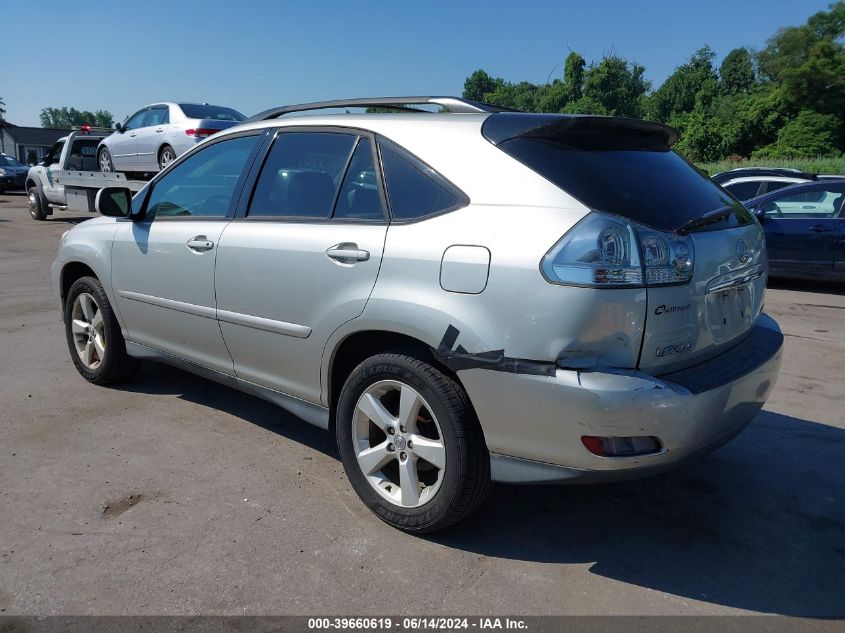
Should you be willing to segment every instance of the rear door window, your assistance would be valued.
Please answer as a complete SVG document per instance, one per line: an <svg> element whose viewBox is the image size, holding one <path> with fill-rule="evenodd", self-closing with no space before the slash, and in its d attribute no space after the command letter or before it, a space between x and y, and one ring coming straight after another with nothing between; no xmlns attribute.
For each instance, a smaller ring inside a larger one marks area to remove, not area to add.
<svg viewBox="0 0 845 633"><path fill-rule="evenodd" d="M384 213L377 181L373 144L370 139L362 137L358 142L342 184L333 215L334 219L365 220L384 220Z"/></svg>
<svg viewBox="0 0 845 633"><path fill-rule="evenodd" d="M391 143L380 142L379 145L390 210L394 220L403 221L415 220L456 209L468 203L466 197L457 189L428 166Z"/></svg>
<svg viewBox="0 0 845 633"><path fill-rule="evenodd" d="M358 138L355 134L327 132L307 132L289 131L280 133L273 144L262 168L248 212L248 217L266 217L316 219L327 219L331 217L343 176L349 163Z"/></svg>

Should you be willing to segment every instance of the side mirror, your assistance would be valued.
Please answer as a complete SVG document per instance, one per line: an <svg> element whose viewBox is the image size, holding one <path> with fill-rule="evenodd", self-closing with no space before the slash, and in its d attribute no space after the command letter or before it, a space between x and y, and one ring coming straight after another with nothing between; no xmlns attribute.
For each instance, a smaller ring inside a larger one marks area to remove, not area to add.
<svg viewBox="0 0 845 633"><path fill-rule="evenodd" d="M762 222L770 218L772 214L777 213L778 209L777 204L773 202L767 202L761 205L760 205L754 209L754 214L760 222Z"/></svg>
<svg viewBox="0 0 845 633"><path fill-rule="evenodd" d="M95 208L101 215L111 217L125 217L129 216L131 209L132 194L128 188L118 187L106 187L97 192L95 200Z"/></svg>
<svg viewBox="0 0 845 633"><path fill-rule="evenodd" d="M114 128L118 133L122 133L126 130L123 124L118 122L119 123L115 123Z"/></svg>

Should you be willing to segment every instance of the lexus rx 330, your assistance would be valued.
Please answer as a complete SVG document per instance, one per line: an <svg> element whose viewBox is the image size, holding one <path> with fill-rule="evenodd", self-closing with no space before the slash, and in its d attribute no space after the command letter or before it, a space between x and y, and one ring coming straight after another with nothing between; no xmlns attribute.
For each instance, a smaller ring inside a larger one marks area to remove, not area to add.
<svg viewBox="0 0 845 633"><path fill-rule="evenodd" d="M52 274L73 363L84 378L99 385L128 379L139 358L167 362L277 403L306 421L334 432L345 471L362 501L385 522L409 532L430 532L452 524L478 507L493 481L528 483L608 481L654 473L717 447L739 433L763 406L777 378L783 337L776 323L762 312L768 265L761 226L746 209L671 150L676 131L658 124L615 117L526 114L453 98L359 99L277 108L215 135L172 163L131 200L126 189L102 189L96 202L103 216L76 226L63 236ZM294 111L352 107L395 108L403 113L288 115ZM418 112L416 104L436 104L446 112Z"/></svg>

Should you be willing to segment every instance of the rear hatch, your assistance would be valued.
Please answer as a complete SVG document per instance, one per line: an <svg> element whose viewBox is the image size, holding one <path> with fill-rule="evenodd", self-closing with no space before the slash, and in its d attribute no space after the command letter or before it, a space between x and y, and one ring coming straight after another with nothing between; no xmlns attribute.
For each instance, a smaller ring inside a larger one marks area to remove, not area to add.
<svg viewBox="0 0 845 633"><path fill-rule="evenodd" d="M670 149L678 133L660 124L616 117L606 117L502 113L489 116L481 130L488 140L593 210L598 217L629 221L643 267L649 259L646 251L665 235L666 243L688 245L692 265L680 282L670 276L650 277L644 268L641 282L630 275L623 280L627 285L641 283L647 287L647 312L639 363L640 369L659 375L701 362L733 346L749 332L762 309L767 266L762 227L744 207L702 173ZM610 287L606 269L604 283L597 287Z"/></svg>

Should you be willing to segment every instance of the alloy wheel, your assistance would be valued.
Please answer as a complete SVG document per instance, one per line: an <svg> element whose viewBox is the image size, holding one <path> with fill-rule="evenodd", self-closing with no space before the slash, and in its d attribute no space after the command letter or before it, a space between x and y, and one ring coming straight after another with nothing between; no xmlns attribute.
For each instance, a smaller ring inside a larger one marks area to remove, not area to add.
<svg viewBox="0 0 845 633"><path fill-rule="evenodd" d="M371 487L381 496L395 505L406 508L416 508L432 500L441 486L446 466L446 451L440 426L430 407L421 394L409 385L394 380L383 380L370 385L360 397L355 408L352 423L352 440L357 462Z"/></svg>
<svg viewBox="0 0 845 633"><path fill-rule="evenodd" d="M72 319L71 328L75 347L80 359L86 368L93 371L99 368L105 357L106 349L105 345L104 324L102 312L93 296L87 293L81 293L76 298L74 302L71 315Z"/></svg>
<svg viewBox="0 0 845 633"><path fill-rule="evenodd" d="M176 158L175 153L171 148L165 148L161 153L159 164L162 171L171 164Z"/></svg>
<svg viewBox="0 0 845 633"><path fill-rule="evenodd" d="M101 172L112 172L112 165L109 153L105 150L100 152L99 159L100 168Z"/></svg>

